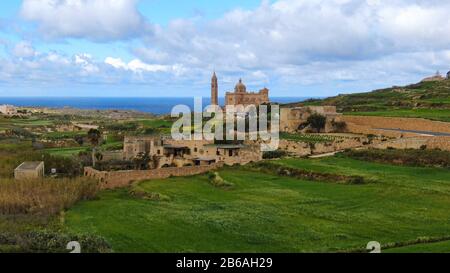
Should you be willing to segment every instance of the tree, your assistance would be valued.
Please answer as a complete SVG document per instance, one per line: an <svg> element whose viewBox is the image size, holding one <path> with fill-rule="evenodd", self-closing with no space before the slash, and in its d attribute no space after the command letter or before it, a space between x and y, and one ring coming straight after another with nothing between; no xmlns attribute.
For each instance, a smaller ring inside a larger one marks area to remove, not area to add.
<svg viewBox="0 0 450 273"><path fill-rule="evenodd" d="M133 160L133 161L136 170L144 170L148 169L150 161L152 160L148 152L144 153L140 152Z"/></svg>
<svg viewBox="0 0 450 273"><path fill-rule="evenodd" d="M326 122L326 117L320 114L315 113L308 117L307 122L311 127L311 128L315 129L319 134L321 130L325 128Z"/></svg>
<svg viewBox="0 0 450 273"><path fill-rule="evenodd" d="M92 160L93 166L95 169L96 159L96 149L100 141L101 137L101 133L99 130L95 129L90 129L88 132L88 133L87 137L92 147Z"/></svg>

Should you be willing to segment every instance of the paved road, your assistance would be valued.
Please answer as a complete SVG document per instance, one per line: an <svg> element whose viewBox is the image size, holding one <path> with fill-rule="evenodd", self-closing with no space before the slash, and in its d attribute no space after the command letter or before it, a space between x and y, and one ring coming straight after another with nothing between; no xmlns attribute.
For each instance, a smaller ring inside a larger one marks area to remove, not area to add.
<svg viewBox="0 0 450 273"><path fill-rule="evenodd" d="M338 153L343 152L341 151L335 151L337 152L332 152L323 154L313 155L312 155L308 157L312 159L319 158L329 157L333 156Z"/></svg>
<svg viewBox="0 0 450 273"><path fill-rule="evenodd" d="M396 129L382 128L375 128L378 130L393 131L398 132L409 133L413 133L426 135L435 136L450 136L450 133L438 132L425 131L409 130Z"/></svg>

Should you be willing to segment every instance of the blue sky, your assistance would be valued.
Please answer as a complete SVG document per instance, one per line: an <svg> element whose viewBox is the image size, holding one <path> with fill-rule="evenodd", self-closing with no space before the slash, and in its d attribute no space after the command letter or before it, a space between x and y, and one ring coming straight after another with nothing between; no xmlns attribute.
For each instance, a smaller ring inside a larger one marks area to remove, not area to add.
<svg viewBox="0 0 450 273"><path fill-rule="evenodd" d="M298 97L311 96L328 96L416 82L440 69L443 74L450 70L450 1L400 0L275 0L271 1L149 0L10 0L0 2L0 96L54 96L141 97L209 95L209 82L213 69L218 73L220 94L231 90L241 76L251 91L268 86L273 97L288 96Z"/></svg>

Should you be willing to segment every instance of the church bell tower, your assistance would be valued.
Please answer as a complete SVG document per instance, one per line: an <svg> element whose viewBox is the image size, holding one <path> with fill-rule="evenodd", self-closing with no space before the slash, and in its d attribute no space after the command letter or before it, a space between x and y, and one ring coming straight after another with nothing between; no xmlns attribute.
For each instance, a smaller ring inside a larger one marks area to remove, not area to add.
<svg viewBox="0 0 450 273"><path fill-rule="evenodd" d="M218 105L218 81L215 71L212 77L211 84L211 105Z"/></svg>

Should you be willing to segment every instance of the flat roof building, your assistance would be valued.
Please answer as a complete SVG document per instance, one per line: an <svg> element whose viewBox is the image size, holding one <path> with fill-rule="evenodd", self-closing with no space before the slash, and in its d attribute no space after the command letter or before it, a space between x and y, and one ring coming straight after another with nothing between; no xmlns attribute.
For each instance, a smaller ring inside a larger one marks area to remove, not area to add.
<svg viewBox="0 0 450 273"><path fill-rule="evenodd" d="M31 179L35 179L44 177L44 162L41 162L37 161L35 162L24 162L20 165L14 170L14 176L16 180Z"/></svg>

